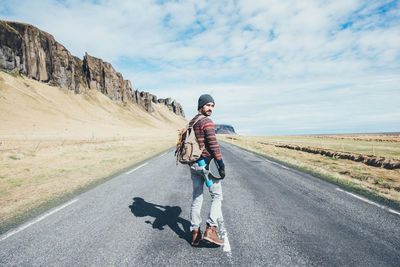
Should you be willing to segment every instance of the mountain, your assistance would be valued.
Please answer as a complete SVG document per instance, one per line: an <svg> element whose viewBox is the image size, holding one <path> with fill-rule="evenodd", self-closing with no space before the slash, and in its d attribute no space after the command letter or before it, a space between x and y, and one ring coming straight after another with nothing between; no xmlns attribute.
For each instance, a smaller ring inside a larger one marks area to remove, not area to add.
<svg viewBox="0 0 400 267"><path fill-rule="evenodd" d="M77 94L91 90L96 90L102 93L114 101L130 102L136 104L148 112L154 112L154 104L160 104L164 105L171 111L179 116L184 117L184 112L182 106L177 102L171 98L159 99L154 95L144 91L133 90L130 80L124 80L122 73L116 72L111 64L100 59L92 56L87 53L84 55L83 60L73 55L61 44L56 41L52 35L28 24L0 20L0 69L10 72L18 73L27 77L56 86L67 88Z"/></svg>
<svg viewBox="0 0 400 267"><path fill-rule="evenodd" d="M215 124L215 130L216 134L236 134L236 133L233 127L229 125L221 124Z"/></svg>

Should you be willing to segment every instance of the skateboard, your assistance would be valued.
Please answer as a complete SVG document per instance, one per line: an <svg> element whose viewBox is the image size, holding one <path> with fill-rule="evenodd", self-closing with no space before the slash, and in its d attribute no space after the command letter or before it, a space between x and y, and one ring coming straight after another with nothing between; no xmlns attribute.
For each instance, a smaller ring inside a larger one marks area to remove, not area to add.
<svg viewBox="0 0 400 267"><path fill-rule="evenodd" d="M209 172L208 176L209 178L213 178L218 180L223 179L223 178L219 172L219 167L215 159L214 158L209 162L208 166Z"/></svg>

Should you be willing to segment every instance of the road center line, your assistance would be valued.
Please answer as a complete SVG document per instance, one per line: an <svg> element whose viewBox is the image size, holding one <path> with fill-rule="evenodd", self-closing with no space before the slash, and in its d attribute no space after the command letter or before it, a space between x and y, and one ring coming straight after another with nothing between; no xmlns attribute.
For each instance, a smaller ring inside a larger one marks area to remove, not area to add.
<svg viewBox="0 0 400 267"><path fill-rule="evenodd" d="M376 203L367 199L352 193L346 191L339 188L336 188L337 191L343 192L356 198L372 205L376 206L380 208L388 211L395 214L400 215L400 213L394 210L382 205Z"/></svg>
<svg viewBox="0 0 400 267"><path fill-rule="evenodd" d="M126 174L130 174L139 169L143 167L149 163L147 162L141 165L126 173Z"/></svg>
<svg viewBox="0 0 400 267"><path fill-rule="evenodd" d="M6 234L0 238L0 242L12 236L13 235L18 233L22 231L36 223L57 212L78 201L78 199L74 199L53 210L34 220L33 221L23 225L16 229Z"/></svg>
<svg viewBox="0 0 400 267"><path fill-rule="evenodd" d="M224 243L223 246L223 251L227 254L228 258L231 258L232 256L230 243L228 237L227 231L224 225L224 221L222 216L219 220L218 218L218 226L219 224L221 238Z"/></svg>

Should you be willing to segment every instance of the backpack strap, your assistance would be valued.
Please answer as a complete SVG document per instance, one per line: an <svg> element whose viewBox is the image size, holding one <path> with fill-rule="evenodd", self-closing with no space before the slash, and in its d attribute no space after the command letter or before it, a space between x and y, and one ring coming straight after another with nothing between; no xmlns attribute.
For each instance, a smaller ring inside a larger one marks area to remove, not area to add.
<svg viewBox="0 0 400 267"><path fill-rule="evenodd" d="M189 128L192 128L194 132L194 127L196 123L200 121L202 119L207 117L203 115L200 115L194 122L191 126L189 124ZM197 136L196 139L197 141Z"/></svg>
<svg viewBox="0 0 400 267"><path fill-rule="evenodd" d="M201 120L201 119L207 117L203 115L200 115L193 123L191 126L189 124L189 128L193 128L195 124Z"/></svg>

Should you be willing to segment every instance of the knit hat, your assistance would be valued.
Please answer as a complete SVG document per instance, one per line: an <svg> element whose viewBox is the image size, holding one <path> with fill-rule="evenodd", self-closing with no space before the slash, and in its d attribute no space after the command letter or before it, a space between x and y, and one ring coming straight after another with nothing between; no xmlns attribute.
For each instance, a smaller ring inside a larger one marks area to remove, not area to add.
<svg viewBox="0 0 400 267"><path fill-rule="evenodd" d="M215 106L215 102L211 95L207 94L202 94L204 95L201 95L198 101L198 110L202 108L202 107L208 103L212 102Z"/></svg>

